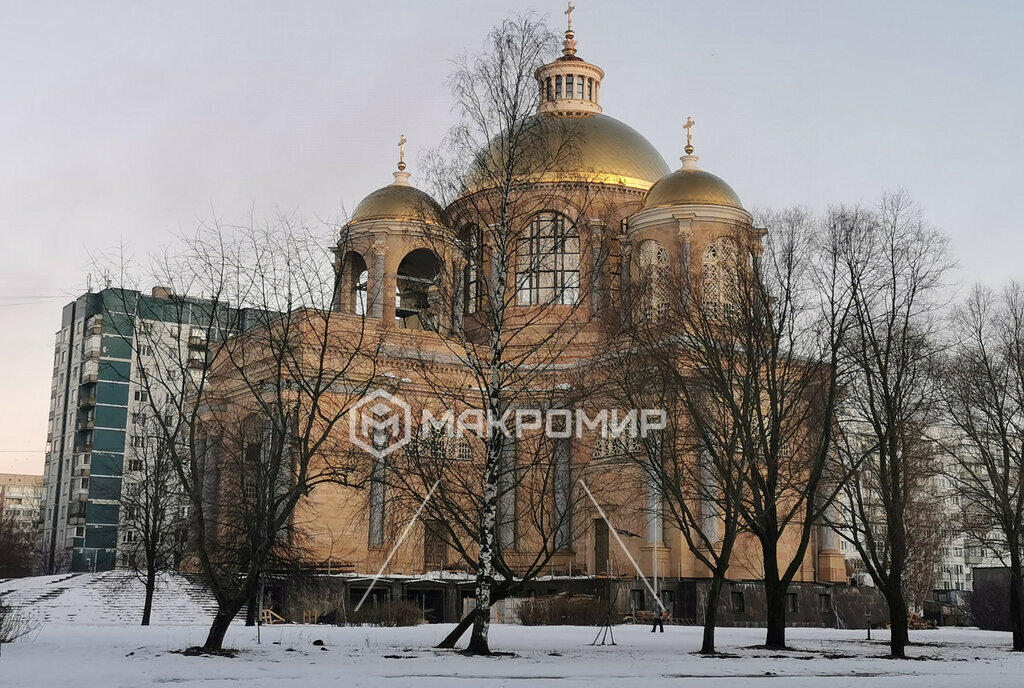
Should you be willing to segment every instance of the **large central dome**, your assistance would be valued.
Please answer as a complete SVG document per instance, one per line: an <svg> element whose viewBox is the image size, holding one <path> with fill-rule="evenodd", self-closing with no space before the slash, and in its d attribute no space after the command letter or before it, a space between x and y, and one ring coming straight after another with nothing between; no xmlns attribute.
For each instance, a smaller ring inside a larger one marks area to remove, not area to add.
<svg viewBox="0 0 1024 688"><path fill-rule="evenodd" d="M514 175L518 182L582 182L612 185L645 191L671 171L663 158L645 138L629 126L611 117L601 114L600 96L604 71L576 56L576 41L570 18L569 27L565 35L563 56L538 68L535 74L539 90L538 114L515 126L515 141L510 141L505 133L494 138L478 155L469 173L465 187L468 192L497 188L506 182L507 160L510 149L515 150Z"/></svg>
<svg viewBox="0 0 1024 688"><path fill-rule="evenodd" d="M537 150L528 155L522 155L523 163L516 165L521 176L537 182L587 182L622 186L645 191L670 172L670 168L651 143L635 130L622 122L600 113L569 118L542 114L534 116L531 124L537 124ZM466 187L473 192L496 186L498 179L489 179L491 170L500 175L503 170L504 147L502 137L498 137L482 153Z"/></svg>

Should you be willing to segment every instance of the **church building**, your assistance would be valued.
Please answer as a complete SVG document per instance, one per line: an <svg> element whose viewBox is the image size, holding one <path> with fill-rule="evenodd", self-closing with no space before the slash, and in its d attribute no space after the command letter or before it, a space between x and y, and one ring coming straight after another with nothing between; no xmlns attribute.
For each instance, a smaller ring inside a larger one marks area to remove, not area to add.
<svg viewBox="0 0 1024 688"><path fill-rule="evenodd" d="M335 250L337 290L333 317L377 349L373 386L432 416L487 407L481 358L492 353L496 326L500 325L510 407L567 408L575 400L594 410L598 364L632 323L698 295L704 305L728 308L730 273L759 252L764 230L757 228L736 191L694 155L693 120L687 119L684 153L674 170L640 133L603 111L604 70L579 56L570 18L561 56L535 70L536 100L519 143L529 154L509 161L507 131L498 134L449 180L455 190L444 204L414 184L402 150L394 180L363 198L341 230ZM498 479L497 527L501 564L512 576L528 571L533 579L517 596L582 593L613 599L621 612L650 608L649 590L638 574L656 581L658 594L676 619L698 624L709 572L693 555L678 527L662 516L658 497L627 457L636 447L600 431L588 437L549 441L534 437L507 441L502 450L508 477ZM428 459L447 466L443 480L462 487L466 504L478 505L472 486L485 450L483 442L414 432L405 447L365 454L366 470L349 484L317 485L295 512L312 564L342 581L346 601L357 603L378 573L374 594L415 600L433 621L459 619L473 593L474 523L457 526L435 493L420 514L416 509L430 488ZM789 611L791 625L838 625L865 611L865 600L849 582L836 534L819 525L795 579ZM723 600L722 625L763 621L760 550L755 539L740 537ZM294 613L303 604L281 592L280 606ZM514 606L498 604L496 618L514 620ZM582 478L594 487L589 498L577 485Z"/></svg>

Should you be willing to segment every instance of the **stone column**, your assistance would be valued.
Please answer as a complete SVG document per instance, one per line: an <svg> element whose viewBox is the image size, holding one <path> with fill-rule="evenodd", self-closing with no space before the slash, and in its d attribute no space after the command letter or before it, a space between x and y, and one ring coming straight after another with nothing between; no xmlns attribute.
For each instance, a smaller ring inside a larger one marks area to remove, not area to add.
<svg viewBox="0 0 1024 688"><path fill-rule="evenodd" d="M690 220L679 220L679 226L677 232L677 236L680 259L679 264L679 277L681 298L683 307L688 307L691 299L692 279L692 239L693 235Z"/></svg>
<svg viewBox="0 0 1024 688"><path fill-rule="evenodd" d="M382 286L382 321L385 326L390 327L396 325L396 288L397 276L393 273L385 273L383 277Z"/></svg>
<svg viewBox="0 0 1024 688"><path fill-rule="evenodd" d="M632 243L626 239L625 235L620 235L619 239L621 243L620 262L620 291L621 319L624 325L632 322L631 313L632 308L631 297L631 279Z"/></svg>
<svg viewBox="0 0 1024 688"><path fill-rule="evenodd" d="M462 331L464 323L464 319L466 308L465 293L466 289L465 276L465 270L467 263L466 259L457 255L452 259L451 268L453 272L451 283L453 284L451 323L451 330L457 333Z"/></svg>
<svg viewBox="0 0 1024 688"><path fill-rule="evenodd" d="M757 286L760 282L762 247L760 241L755 241L751 247L751 260L754 277L753 284ZM753 294L755 314L759 323L764 313L764 308L766 304L762 303L759 293ZM743 263L736 267L743 270ZM740 255L742 259L742 252Z"/></svg>
<svg viewBox="0 0 1024 688"><path fill-rule="evenodd" d="M701 449L699 453L700 469L700 477L702 497L700 503L701 532L707 538L710 543L717 543L719 534L719 517L717 505L718 493L718 488L710 454L706 449Z"/></svg>
<svg viewBox="0 0 1024 688"><path fill-rule="evenodd" d="M837 583L846 581L845 558L841 551L840 536L827 522L836 520L837 510L834 504L829 506L821 523L816 526L818 546L818 576L820 581Z"/></svg>
<svg viewBox="0 0 1024 688"><path fill-rule="evenodd" d="M385 264L387 251L387 246L383 236L379 236L374 242L370 252L373 257L373 264L370 270L367 287L369 301L368 316L379 319L383 317L384 301ZM393 304L392 306L392 317L393 315Z"/></svg>
<svg viewBox="0 0 1024 688"><path fill-rule="evenodd" d="M602 249L602 240L605 222L598 219L590 219L591 258L590 275L590 296L591 312L594 317L599 314L604 304L604 287Z"/></svg>
<svg viewBox="0 0 1024 688"><path fill-rule="evenodd" d="M348 296L344 284L346 280L346 275L344 274L344 258L340 246L336 246L331 249L334 255L334 270L335 274L334 283L335 286L331 310L335 312L350 312L353 310L348 302Z"/></svg>

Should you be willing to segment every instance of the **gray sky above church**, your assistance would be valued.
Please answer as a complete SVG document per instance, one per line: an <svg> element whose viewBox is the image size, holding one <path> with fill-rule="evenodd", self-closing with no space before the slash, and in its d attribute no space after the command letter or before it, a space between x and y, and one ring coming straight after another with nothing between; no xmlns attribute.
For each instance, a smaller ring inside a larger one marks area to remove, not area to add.
<svg viewBox="0 0 1024 688"><path fill-rule="evenodd" d="M0 309L6 324L0 352L5 394L0 395L0 471L41 472L53 347L62 304L84 291L93 255L123 245L138 258L215 215L229 220L284 211L330 220L352 209L365 194L392 180L398 135L404 133L415 183L417 153L436 144L454 118L445 82L454 54L479 48L488 29L513 11L533 7L561 31L564 3L435 0L431 2L179 2L6 3L0 21ZM697 121L693 139L703 167L727 180L748 207L870 202L886 191L905 185L925 209L929 221L952 235L963 281L984 280L995 285L1021 276L1022 233L1017 202L1024 197L1024 89L1024 56L1018 37L1024 26L1024 4L1014 0L978 2L861 0L857 2L786 1L782 2L577 0L574 20L580 56L606 69L601 103L606 113L632 125L654 144L674 169L685 141L682 126L689 114Z"/></svg>

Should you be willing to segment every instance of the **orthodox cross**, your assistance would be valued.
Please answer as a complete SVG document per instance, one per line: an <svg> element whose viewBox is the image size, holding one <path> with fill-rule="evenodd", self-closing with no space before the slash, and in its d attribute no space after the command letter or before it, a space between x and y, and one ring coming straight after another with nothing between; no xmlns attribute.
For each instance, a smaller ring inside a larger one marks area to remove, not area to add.
<svg viewBox="0 0 1024 688"><path fill-rule="evenodd" d="M564 14L568 16L568 31L572 31L572 12L577 8L570 1Z"/></svg>
<svg viewBox="0 0 1024 688"><path fill-rule="evenodd" d="M400 137L398 144L400 152L400 160L398 166L400 170L404 170L406 166L404 161L405 143L408 143L406 138L403 133Z"/></svg>
<svg viewBox="0 0 1024 688"><path fill-rule="evenodd" d="M692 117L688 117L686 123L683 125L686 130L687 143L685 150L687 154L692 154L693 150L692 141L692 127L696 124Z"/></svg>

